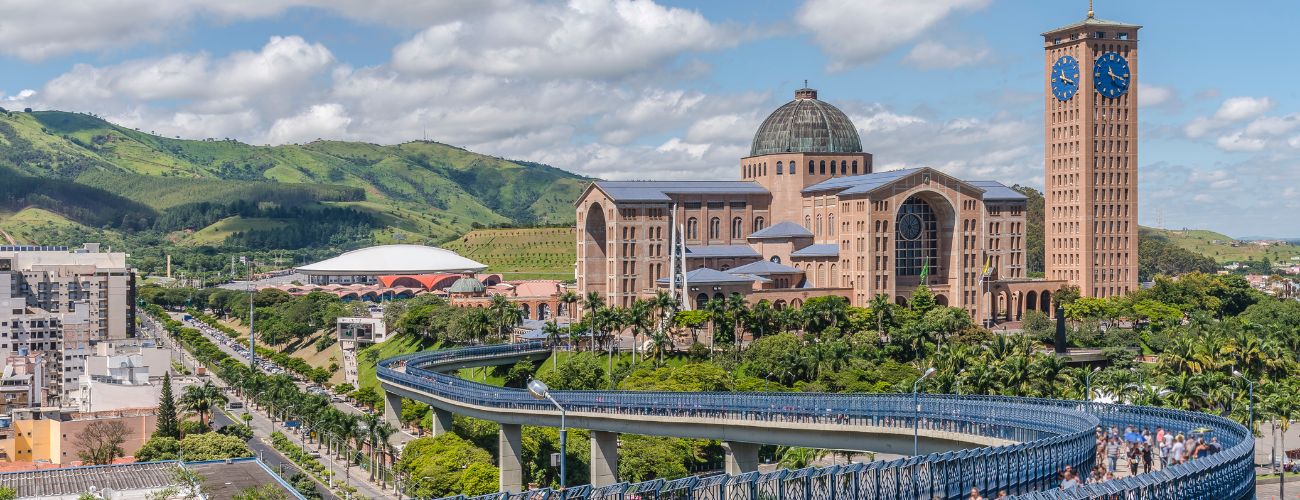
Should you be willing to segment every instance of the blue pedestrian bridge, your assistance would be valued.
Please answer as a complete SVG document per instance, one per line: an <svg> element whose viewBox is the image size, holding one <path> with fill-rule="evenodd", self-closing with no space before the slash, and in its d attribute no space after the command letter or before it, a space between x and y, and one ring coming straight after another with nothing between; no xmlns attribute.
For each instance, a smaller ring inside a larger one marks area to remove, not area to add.
<svg viewBox="0 0 1300 500"><path fill-rule="evenodd" d="M552 391L553 397L565 407L567 427L591 430L591 484L553 490L548 488L523 490L520 425L560 426L561 414L549 401L535 399L525 390L496 387L459 378L455 371L466 367L512 364L524 359L544 359L552 350L544 341L423 352L381 360L376 371L386 398L385 417L396 422L403 397L429 404L433 409L434 433L449 432L453 413L500 423L500 492L480 499L572 500L753 500L962 499L975 487L990 499L1001 490L1016 498L1216 499L1227 500L1254 498L1254 443L1245 427L1225 418L1203 413L1151 407L1030 398L941 395L922 395L915 404L911 395L879 394L751 393L604 391ZM1099 426L1162 428L1189 434L1195 429L1217 437L1223 449L1218 453L1144 474L1061 491L1059 473L1068 466L1085 475L1096 463L1096 431ZM721 440L726 454L726 474L629 483L618 480L617 436L621 433ZM909 455L895 460L759 473L758 447L767 444L878 452ZM915 439L920 454L911 457Z"/></svg>

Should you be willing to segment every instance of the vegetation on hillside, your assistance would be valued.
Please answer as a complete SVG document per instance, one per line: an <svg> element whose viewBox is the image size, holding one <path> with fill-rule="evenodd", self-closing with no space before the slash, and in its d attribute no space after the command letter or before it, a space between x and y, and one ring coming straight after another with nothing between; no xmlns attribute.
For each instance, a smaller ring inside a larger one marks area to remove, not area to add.
<svg viewBox="0 0 1300 500"><path fill-rule="evenodd" d="M97 240L131 252L134 265L148 273L161 273L164 255L172 255L175 269L214 279L232 255L270 256L277 250L295 250L288 262L312 259L369 244L402 242L437 243L476 227L569 224L573 219L572 202L588 180L559 169L535 163L504 160L437 143L420 141L388 146L330 140L278 146L255 146L228 140L180 140L127 129L86 114L49 111L28 113L0 112L0 171L16 181L0 189L0 228L9 214L36 207L55 213L78 225L47 231L20 231L21 243L78 245ZM231 223L231 218L258 222L203 232L206 227Z"/></svg>
<svg viewBox="0 0 1300 500"><path fill-rule="evenodd" d="M576 254L574 230L570 227L550 228L478 229L443 244L443 248L454 251L466 257L489 265L488 272L502 273L510 279L572 279Z"/></svg>

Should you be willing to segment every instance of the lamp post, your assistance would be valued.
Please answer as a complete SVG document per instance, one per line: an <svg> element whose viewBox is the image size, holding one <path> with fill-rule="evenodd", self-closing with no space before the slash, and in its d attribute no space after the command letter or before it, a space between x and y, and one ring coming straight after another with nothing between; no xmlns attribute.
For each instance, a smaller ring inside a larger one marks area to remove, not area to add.
<svg viewBox="0 0 1300 500"><path fill-rule="evenodd" d="M1090 382L1091 376L1095 374L1100 371L1101 367L1099 366L1095 368L1085 376L1085 392L1084 399L1086 403L1091 404L1091 397Z"/></svg>
<svg viewBox="0 0 1300 500"><path fill-rule="evenodd" d="M1253 441L1254 438L1254 430L1253 421L1254 407L1253 390L1255 383L1251 380L1245 377L1240 371L1235 370L1231 373L1236 377L1240 378L1248 384L1249 404L1249 425L1248 430Z"/></svg>
<svg viewBox="0 0 1300 500"><path fill-rule="evenodd" d="M550 393L547 385L543 382L536 379L528 381L527 388L529 393L536 399L545 399L550 401L561 413L561 423L559 432L560 442L560 459L559 484L562 491L566 487L566 464L567 442L566 412L565 408L556 401Z"/></svg>
<svg viewBox="0 0 1300 500"><path fill-rule="evenodd" d="M914 445L913 456L919 455L919 414L920 408L918 391L921 383L937 370L930 366L914 383L913 389L914 413Z"/></svg>

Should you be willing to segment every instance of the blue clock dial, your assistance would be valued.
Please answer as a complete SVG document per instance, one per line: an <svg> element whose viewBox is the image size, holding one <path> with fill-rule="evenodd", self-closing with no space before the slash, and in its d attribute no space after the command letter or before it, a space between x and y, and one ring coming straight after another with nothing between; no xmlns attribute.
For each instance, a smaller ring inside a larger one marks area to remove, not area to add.
<svg viewBox="0 0 1300 500"><path fill-rule="evenodd" d="M1094 79L1094 86L1097 92L1104 97L1115 98L1122 96L1129 88L1131 81L1131 73L1127 60L1119 54L1112 52L1107 52L1098 57L1094 65L1093 73Z"/></svg>
<svg viewBox="0 0 1300 500"><path fill-rule="evenodd" d="M1078 61L1074 58L1070 56L1063 56L1054 63L1051 69L1051 87L1052 93L1058 100L1067 101L1073 97L1078 90L1079 82L1079 68Z"/></svg>

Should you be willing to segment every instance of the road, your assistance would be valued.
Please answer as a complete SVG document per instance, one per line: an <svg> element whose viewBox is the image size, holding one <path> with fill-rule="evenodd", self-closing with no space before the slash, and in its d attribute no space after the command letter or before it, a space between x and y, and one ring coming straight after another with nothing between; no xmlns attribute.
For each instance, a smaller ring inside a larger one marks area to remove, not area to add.
<svg viewBox="0 0 1300 500"><path fill-rule="evenodd" d="M271 446L271 433L278 430L304 449L315 449L315 445L307 446L301 438L293 434L290 429L279 429L263 411L252 411L253 418L250 423L254 431L255 438L250 442L250 446L259 456L274 457L274 461L265 460L272 468L276 468L280 462L289 467L290 461ZM368 472L357 466L345 468L342 462L326 452L318 460L329 469L336 472L336 478L345 478L346 483L357 489L357 494L371 498L391 498L395 496L393 489L382 490L379 485L368 481ZM239 359L247 359L222 340L227 337L196 321L192 321L185 324L204 333L211 341L228 354ZM174 359L192 372L197 363L189 354L155 332L158 325L151 325L147 330L154 334L157 341L171 345ZM223 412L217 412L213 420L220 425L227 425L234 420ZM351 405L335 402L334 406L345 412L358 414L363 412ZM223 389L227 388L225 382L216 377L212 377L214 383ZM231 401L239 400L232 391L227 393ZM301 390L309 385L300 381L296 382ZM250 402L243 400L246 412L251 406ZM171 313L175 319L181 320L179 313ZM325 490L329 488L317 488Z"/></svg>
<svg viewBox="0 0 1300 500"><path fill-rule="evenodd" d="M296 473L305 473L290 460L264 441L261 433L255 431L256 437L248 442L249 447L257 457L287 480ZM213 424L218 428L237 423L224 411L216 411L213 416ZM329 487L309 475L318 484L317 489L324 500L338 500L339 497L332 492ZM265 433L265 439L269 441L269 433Z"/></svg>

